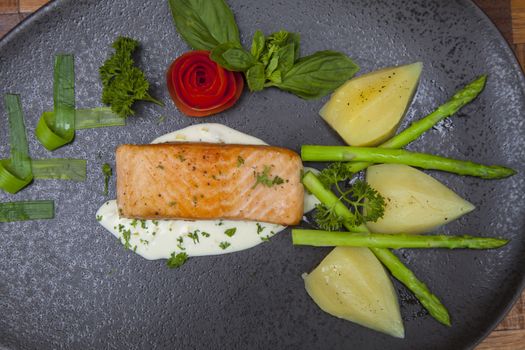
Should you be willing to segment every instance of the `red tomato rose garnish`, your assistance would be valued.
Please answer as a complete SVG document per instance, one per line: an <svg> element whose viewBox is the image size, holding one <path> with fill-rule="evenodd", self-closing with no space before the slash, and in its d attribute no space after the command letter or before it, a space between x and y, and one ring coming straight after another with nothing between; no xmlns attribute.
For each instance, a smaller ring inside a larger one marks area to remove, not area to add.
<svg viewBox="0 0 525 350"><path fill-rule="evenodd" d="M232 107L239 98L244 87L244 81L241 73L228 71L223 68L209 58L209 51L200 50L198 51L190 51L177 58L171 65L167 73L167 85L172 98L180 111L190 116L199 117L207 116L218 113Z"/></svg>

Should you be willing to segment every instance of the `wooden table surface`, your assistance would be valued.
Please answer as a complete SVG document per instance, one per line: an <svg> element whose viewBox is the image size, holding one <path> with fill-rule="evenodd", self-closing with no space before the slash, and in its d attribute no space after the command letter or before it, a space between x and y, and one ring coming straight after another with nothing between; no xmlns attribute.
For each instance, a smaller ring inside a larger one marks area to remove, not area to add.
<svg viewBox="0 0 525 350"><path fill-rule="evenodd" d="M500 30L515 52L525 72L525 0L474 0L486 13L490 17ZM489 337L481 344L475 350L525 350L525 290L520 299L505 319ZM46 3L49 0L0 0L0 38L19 22Z"/></svg>

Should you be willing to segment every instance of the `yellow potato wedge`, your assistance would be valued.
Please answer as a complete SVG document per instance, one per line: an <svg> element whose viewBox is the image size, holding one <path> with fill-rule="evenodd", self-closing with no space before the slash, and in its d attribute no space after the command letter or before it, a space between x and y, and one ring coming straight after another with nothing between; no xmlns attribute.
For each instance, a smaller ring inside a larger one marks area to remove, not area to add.
<svg viewBox="0 0 525 350"><path fill-rule="evenodd" d="M416 63L395 67L386 68L369 73L350 80L335 91L329 100L320 111L320 115L331 127L337 131L347 144L354 146L375 146L385 141L395 134L396 130L412 100L417 87L422 69L422 63Z"/></svg>
<svg viewBox="0 0 525 350"><path fill-rule="evenodd" d="M369 185L380 193L385 199L386 206L384 216L376 222L367 222L367 226L373 233L400 233L417 234L427 232L456 219L475 209L474 205L459 196L447 187L432 177L410 166L397 164L382 164L372 166L367 169L366 180Z"/></svg>

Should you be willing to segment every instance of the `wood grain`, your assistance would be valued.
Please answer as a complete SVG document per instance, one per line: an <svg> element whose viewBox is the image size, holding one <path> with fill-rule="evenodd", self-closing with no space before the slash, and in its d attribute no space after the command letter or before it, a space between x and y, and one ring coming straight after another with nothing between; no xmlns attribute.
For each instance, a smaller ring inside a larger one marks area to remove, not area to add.
<svg viewBox="0 0 525 350"><path fill-rule="evenodd" d="M477 5L481 7L496 25L514 50L522 68L525 72L525 0L473 0ZM525 350L525 291L519 300L505 319L490 336L479 345L475 350ZM48 0L0 0L0 38L8 31L29 14L46 4Z"/></svg>

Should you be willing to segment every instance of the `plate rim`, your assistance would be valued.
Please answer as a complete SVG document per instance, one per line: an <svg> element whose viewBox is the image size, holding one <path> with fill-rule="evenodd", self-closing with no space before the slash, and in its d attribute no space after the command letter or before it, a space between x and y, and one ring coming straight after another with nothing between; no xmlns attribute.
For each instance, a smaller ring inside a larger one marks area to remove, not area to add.
<svg viewBox="0 0 525 350"><path fill-rule="evenodd" d="M509 43L493 22L481 8L472 0L459 0L459 2L472 9L472 10L494 36L498 38L499 43L504 42L500 46L510 61L512 70L516 73L520 88L525 92L525 73ZM62 4L68 2L68 0L48 0L48 2L41 7L24 18L6 33L0 40L0 49L9 44L23 30L30 26L40 18L53 11ZM480 338L473 340L467 347L474 349L479 345L490 335L509 313L515 305L525 290L525 270L521 276L521 281L510 299L509 303L499 311L497 317L494 318L490 325Z"/></svg>

